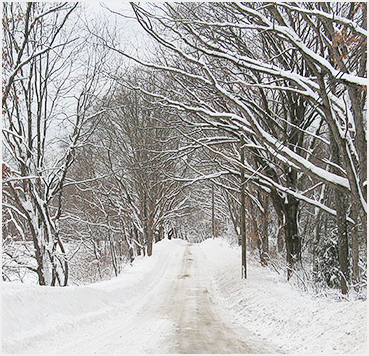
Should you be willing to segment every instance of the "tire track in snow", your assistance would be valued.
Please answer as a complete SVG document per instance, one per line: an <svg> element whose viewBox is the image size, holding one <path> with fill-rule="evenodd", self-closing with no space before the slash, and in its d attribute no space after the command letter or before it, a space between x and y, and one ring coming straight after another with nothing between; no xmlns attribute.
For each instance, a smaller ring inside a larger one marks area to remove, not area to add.
<svg viewBox="0 0 369 356"><path fill-rule="evenodd" d="M81 353L91 354L98 353L120 353L124 354L141 353L190 353L194 354L201 353L276 353L275 349L265 346L263 339L258 339L249 331L236 323L217 301L217 296L211 284L211 265L199 244L190 244L183 241L163 241L155 254L146 261L150 263L150 269L142 270L141 283L129 291L124 285L125 278L124 271L121 279L88 287L103 291L104 302L112 307L104 315L100 315L99 319L79 323L69 330L57 331L49 338L32 343L19 352L58 354ZM130 296L125 303L119 299L116 293L125 293ZM105 290L110 286L111 290Z"/></svg>

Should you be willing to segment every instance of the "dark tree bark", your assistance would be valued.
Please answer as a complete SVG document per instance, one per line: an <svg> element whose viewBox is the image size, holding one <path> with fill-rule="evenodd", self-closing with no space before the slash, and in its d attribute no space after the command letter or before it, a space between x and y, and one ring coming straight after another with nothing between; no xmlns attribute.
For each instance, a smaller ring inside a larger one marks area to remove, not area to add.
<svg viewBox="0 0 369 356"><path fill-rule="evenodd" d="M274 207L278 215L280 221L283 225L283 229L285 238L286 253L287 271L287 280L289 280L292 275L294 268L297 263L301 261L301 240L299 235L298 226L298 218L299 200L287 194L287 200L275 191L271 194Z"/></svg>
<svg viewBox="0 0 369 356"><path fill-rule="evenodd" d="M153 229L152 220L150 219L147 223L146 237L147 239L147 255L150 256L152 255L153 247Z"/></svg>
<svg viewBox="0 0 369 356"><path fill-rule="evenodd" d="M339 261L341 276L341 290L343 294L347 294L348 290L349 270L348 238L348 228L347 219L348 207L347 194L339 189L335 189L335 204L337 227L338 245L339 257ZM332 161L339 166L342 164L340 154L339 148L331 132L331 141L330 150L331 148ZM339 169L334 167L333 169L334 173L339 174Z"/></svg>
<svg viewBox="0 0 369 356"><path fill-rule="evenodd" d="M342 192L336 189L335 194L335 200L337 216L337 228L338 240L339 260L341 275L341 290L343 294L347 294L348 290L349 270L348 247L348 233L346 216L347 214L347 196Z"/></svg>
<svg viewBox="0 0 369 356"><path fill-rule="evenodd" d="M286 221L286 224L284 229L285 233L286 246L287 254L287 280L289 280L292 275L295 266L301 259L301 240L299 235L298 226L298 217L299 201L293 197L288 196L288 203L284 204L284 209Z"/></svg>
<svg viewBox="0 0 369 356"><path fill-rule="evenodd" d="M263 199L260 195L259 199L262 203L264 210L261 221L261 236L259 236L259 240L260 246L259 248L260 252L260 261L262 266L266 266L268 265L269 255L269 248L268 227L268 211L269 199L268 195L265 194L264 198Z"/></svg>

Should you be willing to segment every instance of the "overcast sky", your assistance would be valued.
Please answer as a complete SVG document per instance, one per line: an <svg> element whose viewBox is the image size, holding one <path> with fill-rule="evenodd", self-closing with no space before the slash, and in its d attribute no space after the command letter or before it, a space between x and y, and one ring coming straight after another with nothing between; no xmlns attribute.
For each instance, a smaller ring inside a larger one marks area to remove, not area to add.
<svg viewBox="0 0 369 356"><path fill-rule="evenodd" d="M86 9L86 16L93 21L107 20L112 29L115 27L115 29L119 35L119 41L122 49L127 46L140 46L141 50L149 40L148 36L138 23L134 15L134 13L128 1L106 1L102 2L96 1L94 2L83 2ZM116 13L122 14L120 16Z"/></svg>

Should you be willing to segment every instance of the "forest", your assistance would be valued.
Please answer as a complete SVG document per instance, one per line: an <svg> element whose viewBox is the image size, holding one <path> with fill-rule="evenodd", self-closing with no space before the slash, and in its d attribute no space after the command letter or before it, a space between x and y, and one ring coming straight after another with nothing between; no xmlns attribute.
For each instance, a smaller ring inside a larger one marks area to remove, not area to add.
<svg viewBox="0 0 369 356"><path fill-rule="evenodd" d="M301 288L316 293L339 291L343 298L349 294L366 300L367 276L367 2L279 2L222 2L130 3L118 8L107 3L90 8L88 3L4 2L2 12L2 280L53 286L82 285L118 276L125 265L132 263L136 257L155 254L155 243L164 239L183 239L193 243L223 236L242 249L240 278L248 278L247 259L254 259L263 266L276 270ZM99 17L90 16L100 6Z"/></svg>

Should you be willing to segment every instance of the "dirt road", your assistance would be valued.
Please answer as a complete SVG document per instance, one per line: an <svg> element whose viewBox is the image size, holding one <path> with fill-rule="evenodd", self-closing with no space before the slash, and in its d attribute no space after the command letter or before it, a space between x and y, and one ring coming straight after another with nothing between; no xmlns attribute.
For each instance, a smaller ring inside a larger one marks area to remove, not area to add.
<svg viewBox="0 0 369 356"><path fill-rule="evenodd" d="M177 276L178 282L174 291L171 291L173 300L175 306L173 312L178 321L177 337L178 339L178 353L185 353L267 353L267 349L259 342L252 341L252 337L248 331L241 329L226 315L224 310L214 301L214 292L210 280L210 273L205 255L198 245L188 245L183 257L181 273Z"/></svg>
<svg viewBox="0 0 369 356"><path fill-rule="evenodd" d="M166 261L162 261L163 268L142 295L137 297L135 303L126 308L118 308L115 314L73 332L52 342L53 349L47 349L46 344L41 352L56 353L169 353L272 353L276 352L270 345L266 346L262 340L257 338L249 331L237 325L217 302L217 298L211 282L209 264L200 246L196 244L184 244L177 252Z"/></svg>

